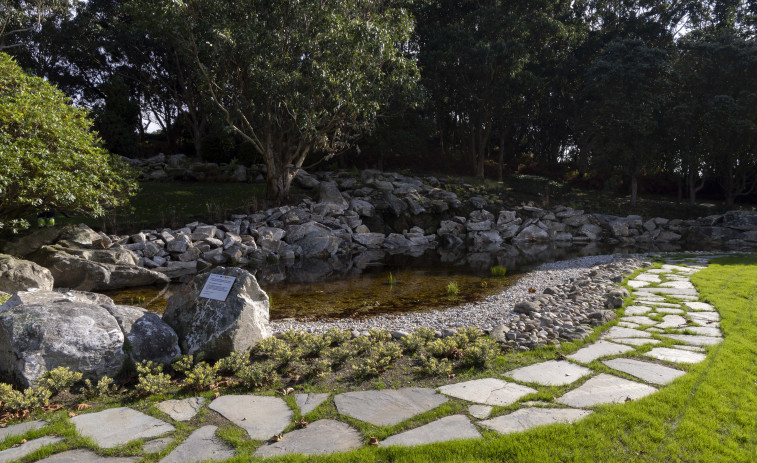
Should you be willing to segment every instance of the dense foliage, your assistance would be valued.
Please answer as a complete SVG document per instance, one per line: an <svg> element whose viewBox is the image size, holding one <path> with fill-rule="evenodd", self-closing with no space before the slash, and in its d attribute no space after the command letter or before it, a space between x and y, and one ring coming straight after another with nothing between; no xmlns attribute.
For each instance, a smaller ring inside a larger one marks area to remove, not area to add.
<svg viewBox="0 0 757 463"><path fill-rule="evenodd" d="M85 110L73 107L67 97L42 79L26 75L7 54L0 53L0 228L18 229L28 227L28 220L38 213L50 210L66 211L99 216L107 208L123 204L135 187L131 172L124 164L102 148L96 134L90 131L91 122Z"/></svg>
<svg viewBox="0 0 757 463"><path fill-rule="evenodd" d="M592 185L623 186L635 197L656 182L694 203L700 191L723 199L730 205L757 186L757 0L626 0L537 0L523 3L494 0L389 0L383 1L335 0L311 2L237 0L205 1L92 0L78 3L76 10L51 20L47 8L44 21L13 36L28 45L11 49L21 64L53 82L79 102L95 109L96 125L111 151L128 155L183 151L214 162L266 163L270 197L285 197L292 177L306 158L325 159L342 152L350 154L340 166L440 169L479 176L500 176L517 169L551 173ZM144 132L148 121L161 128L157 138Z"/></svg>

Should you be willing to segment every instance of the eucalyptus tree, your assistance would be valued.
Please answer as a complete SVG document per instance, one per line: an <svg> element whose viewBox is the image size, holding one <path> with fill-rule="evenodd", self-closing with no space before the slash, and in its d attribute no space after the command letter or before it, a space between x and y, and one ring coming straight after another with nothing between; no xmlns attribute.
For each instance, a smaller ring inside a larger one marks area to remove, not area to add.
<svg viewBox="0 0 757 463"><path fill-rule="evenodd" d="M407 49L413 28L413 21L408 11L391 1L347 0L324 0L320 2L244 0L188 0L183 2L163 1L153 12L162 16L166 30L193 56L206 93L223 114L229 126L260 153L267 168L267 196L279 202L288 196L291 182L308 156L314 153L330 157L343 152L361 135L372 129L382 105L397 88L415 85L418 77L416 65Z"/></svg>

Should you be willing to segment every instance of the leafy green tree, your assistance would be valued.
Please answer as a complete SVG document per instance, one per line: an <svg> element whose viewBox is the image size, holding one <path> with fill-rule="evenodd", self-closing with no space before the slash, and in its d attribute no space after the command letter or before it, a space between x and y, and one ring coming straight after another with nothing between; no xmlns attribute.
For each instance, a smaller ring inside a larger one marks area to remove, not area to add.
<svg viewBox="0 0 757 463"><path fill-rule="evenodd" d="M96 134L90 131L91 122L84 110L73 107L66 96L42 79L26 75L7 54L0 53L0 228L16 230L28 227L27 218L46 210L61 210L95 216L101 215L106 209L124 204L136 188L132 173L126 165L102 148Z"/></svg>
<svg viewBox="0 0 757 463"><path fill-rule="evenodd" d="M648 47L640 40L625 39L609 45L587 70L584 80L584 102L578 124L580 128L579 147L591 151L594 165L609 171L627 175L631 181L631 204L635 207L638 191L637 182L639 175L654 168L662 146L662 113L667 103L669 85L668 80L670 61L666 50Z"/></svg>
<svg viewBox="0 0 757 463"><path fill-rule="evenodd" d="M205 90L225 116L228 124L260 153L267 168L267 196L278 202L287 197L292 180L310 153L322 153L328 158L346 150L361 135L371 130L382 105L397 87L413 86L417 78L417 68L405 48L410 38L413 22L408 12L389 1L379 2L364 0L326 0L319 2L306 2L247 0L190 0L182 2L161 2L153 12L164 15L167 30L193 54L203 76Z"/></svg>
<svg viewBox="0 0 757 463"><path fill-rule="evenodd" d="M78 0L0 0L0 51L22 46L24 45L17 37L32 31L53 16L66 13Z"/></svg>

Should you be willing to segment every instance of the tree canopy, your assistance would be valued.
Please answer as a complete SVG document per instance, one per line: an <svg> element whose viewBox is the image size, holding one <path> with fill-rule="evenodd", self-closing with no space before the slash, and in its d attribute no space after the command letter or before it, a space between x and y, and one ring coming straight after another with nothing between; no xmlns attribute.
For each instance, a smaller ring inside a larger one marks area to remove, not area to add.
<svg viewBox="0 0 757 463"><path fill-rule="evenodd" d="M123 204L136 188L132 173L125 164L102 148L100 141L90 129L92 123L85 110L71 106L69 98L42 79L26 75L7 54L0 53L0 229L16 230L28 227L28 219L38 213L50 210L58 210L96 216L101 215L106 209Z"/></svg>

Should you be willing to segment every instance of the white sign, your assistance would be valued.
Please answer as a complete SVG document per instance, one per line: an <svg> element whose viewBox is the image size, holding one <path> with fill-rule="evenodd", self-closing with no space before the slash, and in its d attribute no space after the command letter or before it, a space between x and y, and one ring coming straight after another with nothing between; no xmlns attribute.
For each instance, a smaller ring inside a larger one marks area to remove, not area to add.
<svg viewBox="0 0 757 463"><path fill-rule="evenodd" d="M202 297L221 301L225 301L236 278L235 277L217 274L210 274L199 296Z"/></svg>

